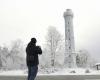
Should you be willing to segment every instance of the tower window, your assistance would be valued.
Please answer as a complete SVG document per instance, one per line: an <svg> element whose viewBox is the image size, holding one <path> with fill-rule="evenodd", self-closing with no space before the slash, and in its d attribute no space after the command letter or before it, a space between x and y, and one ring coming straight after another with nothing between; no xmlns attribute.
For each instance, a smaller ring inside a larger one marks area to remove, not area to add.
<svg viewBox="0 0 100 80"><path fill-rule="evenodd" d="M71 57L71 55L68 56Z"/></svg>

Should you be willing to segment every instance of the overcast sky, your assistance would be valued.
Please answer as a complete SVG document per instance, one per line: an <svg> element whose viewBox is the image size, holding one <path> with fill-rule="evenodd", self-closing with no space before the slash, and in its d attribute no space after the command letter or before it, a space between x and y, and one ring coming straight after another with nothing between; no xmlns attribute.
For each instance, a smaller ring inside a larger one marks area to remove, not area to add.
<svg viewBox="0 0 100 80"><path fill-rule="evenodd" d="M45 37L48 26L54 26L60 31L63 36L64 34L64 21L63 14L66 9L72 9L72 10L74 14L73 23L74 21L74 28L75 42L76 48L85 49L87 49L92 55L93 56L99 60L100 54L100 15L100 0L0 0L0 45L8 44L9 43L13 40L20 39L27 43L29 42L31 37L35 37L39 40L38 44L43 45L45 42Z"/></svg>

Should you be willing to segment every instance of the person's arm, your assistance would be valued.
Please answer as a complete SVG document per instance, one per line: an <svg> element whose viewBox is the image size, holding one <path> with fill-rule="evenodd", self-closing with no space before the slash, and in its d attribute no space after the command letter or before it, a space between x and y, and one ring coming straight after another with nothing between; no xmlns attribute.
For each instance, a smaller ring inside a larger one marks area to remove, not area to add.
<svg viewBox="0 0 100 80"><path fill-rule="evenodd" d="M29 50L30 44L28 44L26 48L26 53L27 55L30 54L30 48Z"/></svg>

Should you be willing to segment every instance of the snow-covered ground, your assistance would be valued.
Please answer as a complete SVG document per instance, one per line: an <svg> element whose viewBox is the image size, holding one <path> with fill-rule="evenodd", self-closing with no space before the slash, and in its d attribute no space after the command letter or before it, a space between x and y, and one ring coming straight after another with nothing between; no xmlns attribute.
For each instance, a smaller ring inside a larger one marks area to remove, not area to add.
<svg viewBox="0 0 100 80"><path fill-rule="evenodd" d="M100 75L100 70L96 71L98 70L85 69L78 68L74 69L64 69L54 73L51 73L51 75Z"/></svg>
<svg viewBox="0 0 100 80"><path fill-rule="evenodd" d="M10 70L8 71L0 71L0 76L20 76L27 75L27 72L22 70Z"/></svg>
<svg viewBox="0 0 100 80"><path fill-rule="evenodd" d="M44 73L38 72L38 75L100 75L100 70L96 71L98 70L85 69L78 68L74 69L62 69L58 71L51 73ZM26 70L22 71L24 70L12 70L8 71L0 71L0 75L3 76L3 75L6 76L26 76L27 75L27 71Z"/></svg>

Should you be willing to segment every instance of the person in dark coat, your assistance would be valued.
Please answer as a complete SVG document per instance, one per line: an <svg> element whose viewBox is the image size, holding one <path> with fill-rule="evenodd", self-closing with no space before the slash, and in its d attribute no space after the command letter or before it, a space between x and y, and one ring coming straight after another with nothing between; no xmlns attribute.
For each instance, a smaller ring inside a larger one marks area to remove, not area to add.
<svg viewBox="0 0 100 80"><path fill-rule="evenodd" d="M37 42L36 38L31 38L31 40L28 44L26 48L26 61L28 69L28 80L34 80L37 74L38 70L39 60L38 55L41 55L42 53L41 47L40 46L36 46L36 42Z"/></svg>

